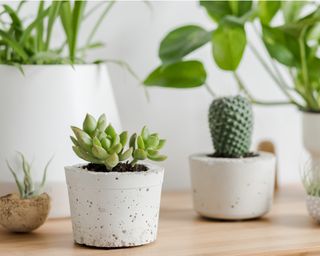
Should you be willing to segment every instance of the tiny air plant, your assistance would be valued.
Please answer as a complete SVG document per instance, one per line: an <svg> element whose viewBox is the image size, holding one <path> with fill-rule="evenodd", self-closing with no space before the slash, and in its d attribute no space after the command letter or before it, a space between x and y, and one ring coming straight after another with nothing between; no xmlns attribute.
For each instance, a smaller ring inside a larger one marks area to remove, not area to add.
<svg viewBox="0 0 320 256"><path fill-rule="evenodd" d="M315 166L310 163L307 163L305 166L301 176L302 176L302 182L307 194L310 196L316 197L320 197L320 166Z"/></svg>
<svg viewBox="0 0 320 256"><path fill-rule="evenodd" d="M97 121L92 115L87 114L82 129L72 126L71 128L75 136L76 137L70 136L73 143L73 150L77 156L86 161L95 164L104 165L109 172L120 163L130 164L131 166L135 166L138 161L148 159L154 161L162 161L166 159L166 156L159 154L159 150L164 146L165 140L159 138L158 134L154 133L150 134L147 127L144 127L139 135L134 134L129 138L127 130L118 134L111 124L107 124L106 118L105 114L101 115ZM128 140L129 142L129 146L127 146Z"/></svg>
<svg viewBox="0 0 320 256"><path fill-rule="evenodd" d="M44 169L42 178L41 183L37 186L33 180L32 175L31 166L22 153L18 152L19 155L21 159L21 167L23 171L24 175L24 177L22 181L19 180L17 172L11 166L7 160L7 165L14 178L19 191L20 197L22 199L27 199L35 197L40 195L43 191L45 185L47 173L48 168L52 160L52 158L48 161Z"/></svg>

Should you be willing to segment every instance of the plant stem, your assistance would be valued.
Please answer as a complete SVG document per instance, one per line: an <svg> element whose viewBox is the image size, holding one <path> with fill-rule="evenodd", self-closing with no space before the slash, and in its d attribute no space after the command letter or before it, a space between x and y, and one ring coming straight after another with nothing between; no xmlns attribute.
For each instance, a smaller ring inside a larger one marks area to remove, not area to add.
<svg viewBox="0 0 320 256"><path fill-rule="evenodd" d="M318 104L313 95L313 91L311 85L309 81L309 77L307 65L306 60L306 54L305 50L304 39L305 33L307 28L305 27L302 31L300 36L299 39L299 44L301 61L302 69L302 75L304 83L306 88L307 94L306 96L307 98L311 108L318 108Z"/></svg>
<svg viewBox="0 0 320 256"><path fill-rule="evenodd" d="M214 92L207 83L204 83L204 85L209 94L214 98L216 97L216 94Z"/></svg>
<svg viewBox="0 0 320 256"><path fill-rule="evenodd" d="M255 99L252 95L248 90L241 79L239 75L235 72L233 72L234 77L237 82L237 83L241 92L242 90L244 93L249 99L253 104L269 106L282 105L288 105L293 103L290 101L272 101L268 102L266 101L262 101Z"/></svg>

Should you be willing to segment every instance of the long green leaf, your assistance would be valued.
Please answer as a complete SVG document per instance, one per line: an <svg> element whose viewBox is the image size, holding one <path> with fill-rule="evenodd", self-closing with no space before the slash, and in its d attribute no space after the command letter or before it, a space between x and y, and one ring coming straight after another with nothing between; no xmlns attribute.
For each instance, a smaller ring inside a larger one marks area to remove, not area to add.
<svg viewBox="0 0 320 256"><path fill-rule="evenodd" d="M70 55L71 63L74 63L76 57L77 47L78 35L81 23L81 21L85 4L87 2L83 1L75 1L73 10L72 15L72 33L70 45Z"/></svg>
<svg viewBox="0 0 320 256"><path fill-rule="evenodd" d="M48 168L52 161L54 157L52 156L50 160L47 163L44 170L42 180L39 186L38 193L41 193L43 190L45 185L47 174Z"/></svg>
<svg viewBox="0 0 320 256"><path fill-rule="evenodd" d="M66 1L64 1L61 3L60 12L60 16L61 22L63 26L67 41L68 46L70 51L71 42L72 34L72 14L71 9L70 2Z"/></svg>
<svg viewBox="0 0 320 256"><path fill-rule="evenodd" d="M28 57L27 53L24 50L18 42L16 41L4 31L2 30L0 30L0 36L4 42L5 41L15 52L15 53L21 57L23 61L27 61Z"/></svg>
<svg viewBox="0 0 320 256"><path fill-rule="evenodd" d="M42 51L44 47L43 36L44 25L43 24L43 19L40 19L38 23L37 22L36 31L36 51ZM42 0L39 3L37 17L41 16L44 10L44 1Z"/></svg>
<svg viewBox="0 0 320 256"><path fill-rule="evenodd" d="M60 11L61 3L60 1L55 1L53 2L52 2L50 10L48 16L47 30L46 39L45 43L44 50L48 50L50 43L53 27L53 26Z"/></svg>
<svg viewBox="0 0 320 256"><path fill-rule="evenodd" d="M25 45L28 40L30 35L33 30L34 29L35 29L39 22L41 22L48 14L50 10L50 7L49 7L46 9L25 29L19 42L20 45Z"/></svg>

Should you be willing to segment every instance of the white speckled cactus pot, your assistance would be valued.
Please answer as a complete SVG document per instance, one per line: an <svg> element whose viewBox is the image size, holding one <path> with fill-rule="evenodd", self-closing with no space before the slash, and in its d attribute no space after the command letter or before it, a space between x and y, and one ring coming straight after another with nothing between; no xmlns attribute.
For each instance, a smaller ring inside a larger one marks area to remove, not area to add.
<svg viewBox="0 0 320 256"><path fill-rule="evenodd" d="M205 154L192 155L190 158L191 178L193 190L194 208L202 216L211 218L231 220L238 220L256 218L265 214L269 211L272 204L274 187L275 173L275 158L271 153L259 152L259 156L239 159L231 158L217 158L209 157Z"/></svg>
<svg viewBox="0 0 320 256"><path fill-rule="evenodd" d="M316 222L320 224L320 197L312 196L308 195L306 198L306 203L309 214Z"/></svg>
<svg viewBox="0 0 320 256"><path fill-rule="evenodd" d="M149 169L147 172L110 172L106 173L86 171L78 166L65 167L66 177L68 188L73 230L74 241L79 244L98 247L128 247L141 245L150 243L156 240L159 215L160 201L164 169L155 165L145 164Z"/></svg>

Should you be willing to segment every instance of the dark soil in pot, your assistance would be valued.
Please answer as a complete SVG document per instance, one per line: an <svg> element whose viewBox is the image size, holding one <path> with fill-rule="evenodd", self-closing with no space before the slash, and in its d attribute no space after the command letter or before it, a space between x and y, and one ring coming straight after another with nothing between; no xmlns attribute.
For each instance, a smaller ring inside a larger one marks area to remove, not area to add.
<svg viewBox="0 0 320 256"><path fill-rule="evenodd" d="M86 165L82 167L84 169L95 172L144 172L148 170L148 169L145 165L137 164L133 166L128 163L120 163L111 170L113 171L108 170L105 166L105 165L89 163L89 164Z"/></svg>

